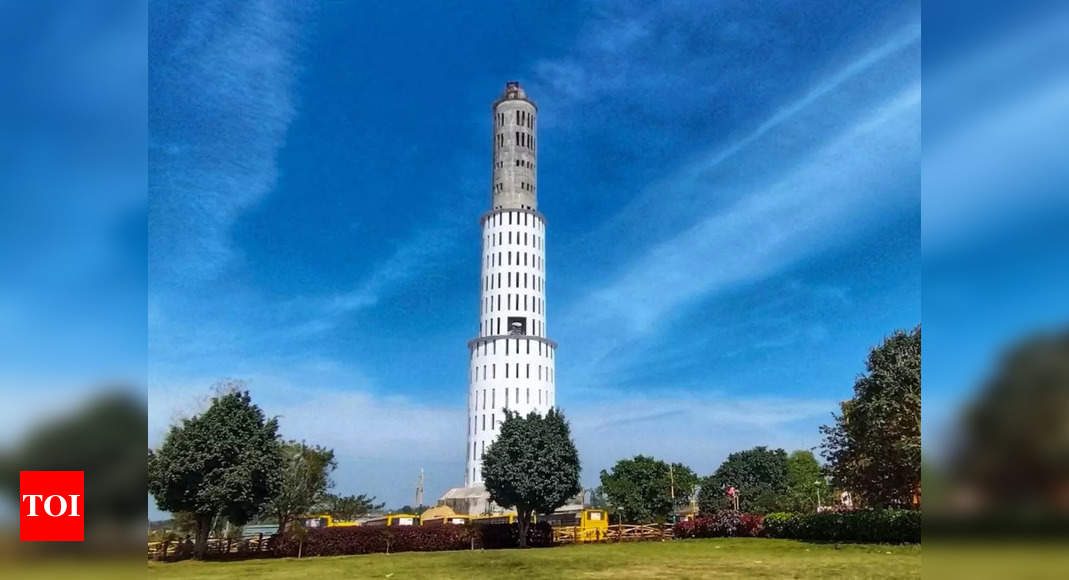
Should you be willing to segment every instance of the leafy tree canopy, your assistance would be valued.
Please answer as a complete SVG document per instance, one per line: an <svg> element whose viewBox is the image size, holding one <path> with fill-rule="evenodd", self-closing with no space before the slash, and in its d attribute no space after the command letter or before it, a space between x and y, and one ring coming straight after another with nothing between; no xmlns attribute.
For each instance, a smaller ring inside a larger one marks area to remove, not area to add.
<svg viewBox="0 0 1069 580"><path fill-rule="evenodd" d="M870 352L867 363L867 372L856 379L854 387L854 397L841 403L841 414L836 416L834 425L820 427L824 437L822 452L827 461L836 486L852 492L855 501L874 507L905 507L910 505L914 493L919 491L921 467L921 329L919 325L911 332L897 331Z"/></svg>
<svg viewBox="0 0 1069 580"><path fill-rule="evenodd" d="M699 507L702 512L711 512L732 507L734 501L724 492L732 486L739 492L739 510L750 513L768 513L781 508L788 486L787 455L783 449L771 450L764 446L759 446L752 449L733 453L722 463L715 473L703 480L699 496Z"/></svg>
<svg viewBox="0 0 1069 580"><path fill-rule="evenodd" d="M1028 337L1012 347L1001 360L993 375L985 381L976 399L965 408L959 421L955 448L949 459L948 491L963 487L973 499L989 509L1013 510L1064 511L1069 504L1067 493L1069 478L1069 386L1069 330ZM934 465L925 465L925 494L935 498L940 481Z"/></svg>
<svg viewBox="0 0 1069 580"><path fill-rule="evenodd" d="M637 523L665 522L677 507L686 505L698 481L696 474L688 467L678 463L672 465L648 456L639 455L634 458L619 460L610 472L601 470L602 489L613 511L625 521Z"/></svg>
<svg viewBox="0 0 1069 580"><path fill-rule="evenodd" d="M309 446L303 442L289 441L282 445L283 462L279 492L264 508L265 515L270 515L278 520L278 533L283 533L291 519L306 513L313 507L324 500L327 490L332 484L329 475L337 466L332 450L317 446Z"/></svg>
<svg viewBox="0 0 1069 580"><path fill-rule="evenodd" d="M278 494L283 460L276 419L266 419L261 409L252 403L247 391L233 391L214 398L207 411L172 427L158 451L148 451L148 486L160 509L175 512L191 512L196 520L196 555L203 558L209 531L215 516L223 516L235 525L243 525L259 512L266 502Z"/></svg>
<svg viewBox="0 0 1069 580"><path fill-rule="evenodd" d="M321 503L318 511L323 511L330 514L335 520L344 521L351 521L383 508L385 504L383 502L375 503L375 497L363 494L357 495L340 496L331 494L327 494Z"/></svg>
<svg viewBox="0 0 1069 580"><path fill-rule="evenodd" d="M523 418L517 413L507 413L496 440L486 451L483 458L483 474L485 486L494 502L503 507L515 507L518 514L521 547L526 547L527 531L532 513L550 513L562 506L582 490L579 484L580 464L576 448L570 437L570 429L563 415L557 409L552 409L543 417L533 412Z"/></svg>
<svg viewBox="0 0 1069 580"><path fill-rule="evenodd" d="M607 509L611 511L611 507L606 494L602 486L599 486L591 490L590 505L593 508Z"/></svg>
<svg viewBox="0 0 1069 580"><path fill-rule="evenodd" d="M788 511L800 513L815 513L818 506L818 497L824 505L833 500L830 487L827 483L822 468L811 451L799 450L791 453L787 459L788 485L786 502L781 508Z"/></svg>
<svg viewBox="0 0 1069 580"><path fill-rule="evenodd" d="M418 515L422 514L422 512L426 511L430 507L425 505L413 506L411 504L407 504L391 511L391 513L411 514Z"/></svg>
<svg viewBox="0 0 1069 580"><path fill-rule="evenodd" d="M16 497L19 483L18 474L20 470L81 470L85 472L83 510L94 515L85 521L87 542L108 541L114 531L139 521L145 516L144 492L145 486L145 447L132 433L145 433L146 417L144 403L123 386L115 386L96 396L77 409L36 426L13 448L0 449L0 492Z"/></svg>

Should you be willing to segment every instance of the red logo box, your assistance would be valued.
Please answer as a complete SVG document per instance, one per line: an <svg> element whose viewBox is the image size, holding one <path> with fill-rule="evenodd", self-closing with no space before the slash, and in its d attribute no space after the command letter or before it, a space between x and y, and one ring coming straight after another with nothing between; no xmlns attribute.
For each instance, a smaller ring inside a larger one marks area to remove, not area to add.
<svg viewBox="0 0 1069 580"><path fill-rule="evenodd" d="M21 471L19 492L20 506L20 516L19 535L20 541L84 541L84 471Z"/></svg>

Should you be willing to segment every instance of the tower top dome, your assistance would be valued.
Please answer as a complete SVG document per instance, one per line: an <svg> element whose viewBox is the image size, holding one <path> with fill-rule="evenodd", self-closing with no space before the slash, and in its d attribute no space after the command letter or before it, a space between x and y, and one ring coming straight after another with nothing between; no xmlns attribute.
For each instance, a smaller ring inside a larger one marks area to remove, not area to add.
<svg viewBox="0 0 1069 580"><path fill-rule="evenodd" d="M505 88L500 100L517 99L527 99L526 94L518 81L507 81L505 87Z"/></svg>

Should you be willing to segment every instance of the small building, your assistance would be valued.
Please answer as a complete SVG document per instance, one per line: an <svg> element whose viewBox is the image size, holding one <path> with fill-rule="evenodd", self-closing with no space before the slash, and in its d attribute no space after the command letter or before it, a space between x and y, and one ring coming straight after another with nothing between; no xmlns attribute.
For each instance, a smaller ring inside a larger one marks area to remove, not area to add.
<svg viewBox="0 0 1069 580"><path fill-rule="evenodd" d="M464 515L481 515L500 514L506 511L490 500L489 494L482 483L467 487L458 487L449 489L439 500L439 506L448 506L454 513Z"/></svg>

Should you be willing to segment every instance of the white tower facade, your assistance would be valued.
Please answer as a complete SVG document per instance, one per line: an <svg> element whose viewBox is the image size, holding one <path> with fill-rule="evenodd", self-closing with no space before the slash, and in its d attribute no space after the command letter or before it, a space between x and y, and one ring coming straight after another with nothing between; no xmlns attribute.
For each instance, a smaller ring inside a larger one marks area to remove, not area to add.
<svg viewBox="0 0 1069 580"><path fill-rule="evenodd" d="M469 389L467 458L465 478L466 488L482 484L481 464L483 454L496 437L507 410L525 415L532 411L544 414L555 405L555 343L547 338L545 290L545 218L537 209L537 108L517 82L508 82L503 95L493 103L493 163L490 210L481 216L482 236L482 264L479 329L477 337L469 341Z"/></svg>

